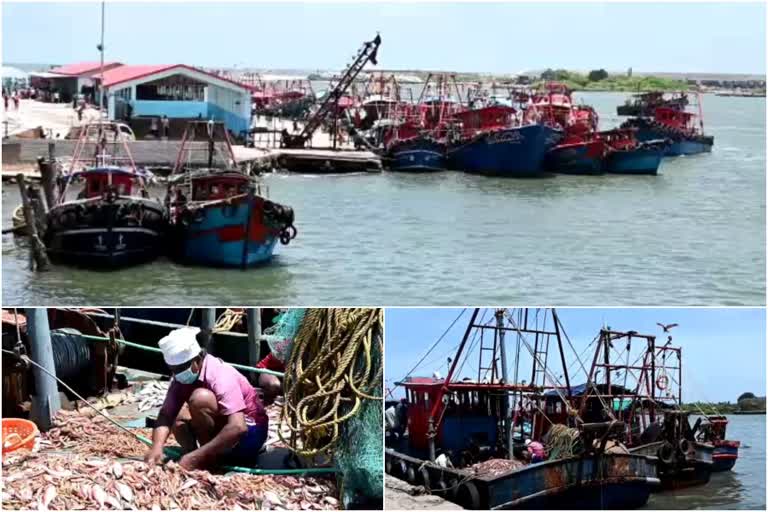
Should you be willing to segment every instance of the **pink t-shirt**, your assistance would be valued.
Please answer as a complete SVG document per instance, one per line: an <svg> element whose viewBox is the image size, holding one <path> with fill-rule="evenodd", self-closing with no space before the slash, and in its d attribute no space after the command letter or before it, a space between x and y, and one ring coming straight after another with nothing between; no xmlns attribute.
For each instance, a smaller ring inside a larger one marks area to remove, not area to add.
<svg viewBox="0 0 768 512"><path fill-rule="evenodd" d="M182 384L173 379L171 383L160 413L167 417L174 420L195 389L203 387L213 392L217 400L220 414L228 416L241 411L245 414L247 423L262 426L267 426L269 421L265 409L256 392L247 379L232 366L211 355L206 355L203 361L198 380L192 384Z"/></svg>

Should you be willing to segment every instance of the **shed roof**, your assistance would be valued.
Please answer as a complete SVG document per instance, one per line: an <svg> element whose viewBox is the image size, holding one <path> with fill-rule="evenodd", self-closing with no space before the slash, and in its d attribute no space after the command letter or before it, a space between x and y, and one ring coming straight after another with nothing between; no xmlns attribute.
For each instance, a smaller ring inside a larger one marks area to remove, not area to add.
<svg viewBox="0 0 768 512"><path fill-rule="evenodd" d="M100 62L82 62L78 63L69 64L51 69L50 72L62 75L72 76L93 73L99 71L101 66ZM120 62L104 62L104 68L121 64L119 63Z"/></svg>
<svg viewBox="0 0 768 512"><path fill-rule="evenodd" d="M204 70L183 64L175 64L169 65L123 65L104 72L104 86L108 88L123 83L140 79L175 69L181 69L206 75L213 80L226 82L237 87L245 91L249 90L245 84Z"/></svg>

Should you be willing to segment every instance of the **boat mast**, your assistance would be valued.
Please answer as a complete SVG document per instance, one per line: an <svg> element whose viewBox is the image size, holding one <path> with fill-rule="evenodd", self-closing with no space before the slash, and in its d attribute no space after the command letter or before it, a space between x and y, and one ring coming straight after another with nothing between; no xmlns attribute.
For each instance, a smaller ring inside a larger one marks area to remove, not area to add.
<svg viewBox="0 0 768 512"><path fill-rule="evenodd" d="M505 385L509 385L507 363L505 342L504 313L504 309L497 309L495 313L496 323L498 330L498 337L502 370L502 378ZM505 392L502 404L502 414L504 418L504 427L508 450L509 457L513 458L513 442L511 432L511 417L509 413L509 396Z"/></svg>

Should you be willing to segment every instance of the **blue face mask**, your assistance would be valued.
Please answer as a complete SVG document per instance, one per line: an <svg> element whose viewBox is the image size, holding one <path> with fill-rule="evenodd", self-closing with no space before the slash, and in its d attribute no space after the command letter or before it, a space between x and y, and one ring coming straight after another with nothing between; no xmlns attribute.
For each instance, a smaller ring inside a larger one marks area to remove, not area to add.
<svg viewBox="0 0 768 512"><path fill-rule="evenodd" d="M191 367L186 370L175 375L174 374L174 379L178 382L184 384L191 384L195 382L198 378L199 374L192 371Z"/></svg>

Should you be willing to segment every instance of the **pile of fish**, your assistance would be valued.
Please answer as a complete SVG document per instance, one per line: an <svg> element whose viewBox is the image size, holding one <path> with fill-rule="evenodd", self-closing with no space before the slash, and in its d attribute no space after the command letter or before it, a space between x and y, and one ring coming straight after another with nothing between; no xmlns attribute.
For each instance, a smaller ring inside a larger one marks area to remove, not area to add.
<svg viewBox="0 0 768 512"><path fill-rule="evenodd" d="M133 436L119 429L101 416L90 417L86 414L82 414L75 411L62 411L57 414L53 428L41 438L40 444L41 448L68 449L75 450L79 453L100 454L118 457L143 457L148 448ZM137 433L151 438L151 429L133 429Z"/></svg>
<svg viewBox="0 0 768 512"><path fill-rule="evenodd" d="M240 473L220 475L202 471L188 471L173 463L150 467L139 460L131 461L125 458L141 458L148 448L129 434L120 430L100 416L92 417L75 412L61 411L56 418L55 427L42 436L36 450L13 453L3 459L0 485L3 509L72 510L106 509L155 510L211 509L228 510L246 509L299 510L338 509L337 491L333 478L321 478L253 475ZM133 429L146 437L151 437L151 429Z"/></svg>
<svg viewBox="0 0 768 512"><path fill-rule="evenodd" d="M517 460L507 459L489 459L489 460L475 464L466 469L473 472L475 476L494 477L507 473L525 466L525 463Z"/></svg>
<svg viewBox="0 0 768 512"><path fill-rule="evenodd" d="M150 381L143 386L138 392L134 393L135 399L138 403L138 408L140 412L144 412L153 408L162 406L168 391L170 385L170 381Z"/></svg>
<svg viewBox="0 0 768 512"><path fill-rule="evenodd" d="M261 476L241 474L216 475L203 471L187 471L174 463L151 467L142 462L118 462L86 457L78 454L60 454L24 452L18 455L11 455L3 460L2 491L2 509L79 510L105 509L112 510L178 510L201 509L236 510L317 510L338 508L338 501L331 496L336 492L333 481L310 478L300 479L282 476Z"/></svg>

